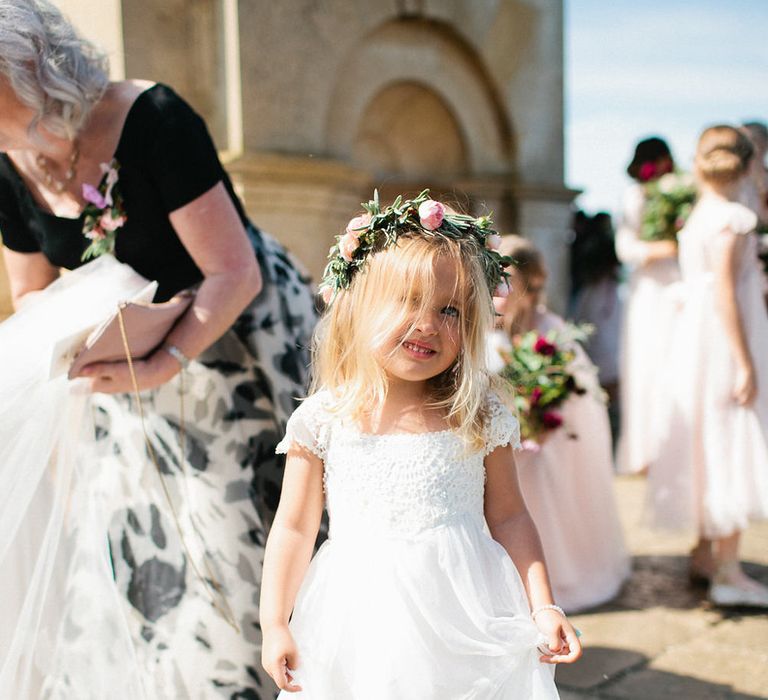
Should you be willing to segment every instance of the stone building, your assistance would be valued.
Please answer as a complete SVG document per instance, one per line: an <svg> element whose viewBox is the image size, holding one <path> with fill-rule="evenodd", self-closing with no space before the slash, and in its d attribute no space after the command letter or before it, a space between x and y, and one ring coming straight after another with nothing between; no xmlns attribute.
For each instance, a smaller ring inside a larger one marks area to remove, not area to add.
<svg viewBox="0 0 768 700"><path fill-rule="evenodd" d="M334 236L377 186L383 199L428 187L474 213L492 211L501 231L522 233L544 249L552 274L550 296L554 308L563 308L566 290L566 252L570 203L575 193L564 186L563 101L563 0L175 0L56 0L84 34L109 51L114 77L145 77L169 83L203 115L255 222L287 244L317 280Z"/></svg>

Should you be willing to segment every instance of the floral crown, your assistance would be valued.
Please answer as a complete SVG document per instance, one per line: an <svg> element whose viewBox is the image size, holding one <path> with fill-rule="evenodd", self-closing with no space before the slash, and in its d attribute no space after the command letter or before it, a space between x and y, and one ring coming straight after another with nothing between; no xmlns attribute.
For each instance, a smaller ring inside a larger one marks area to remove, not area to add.
<svg viewBox="0 0 768 700"><path fill-rule="evenodd" d="M338 236L336 244L331 247L320 287L322 297L326 304L331 304L339 293L349 288L354 274L363 269L369 255L397 244L398 238L415 232L428 238L441 238L447 240L473 239L478 243L487 283L494 296L506 297L509 291L509 274L504 269L512 263L511 257L501 255L498 250L502 239L493 227L490 216L475 217L447 212L443 204L429 198L429 189L424 189L415 199L405 200L399 194L390 206L382 208L379 201L378 191L374 191L374 198L367 203L362 203L365 213L351 219L342 235Z"/></svg>

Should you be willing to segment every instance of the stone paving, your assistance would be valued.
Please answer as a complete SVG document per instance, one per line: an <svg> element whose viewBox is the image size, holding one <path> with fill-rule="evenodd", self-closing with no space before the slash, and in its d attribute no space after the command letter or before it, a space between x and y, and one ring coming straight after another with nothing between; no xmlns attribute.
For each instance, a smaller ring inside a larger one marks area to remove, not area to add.
<svg viewBox="0 0 768 700"><path fill-rule="evenodd" d="M615 486L628 544L633 557L633 574L617 599L592 611L571 617L582 633L586 649L583 658L576 665L559 667L556 676L562 700L593 698L605 700L746 700L768 699L768 615L752 610L718 610L707 602L704 588L692 588L687 582L687 553L693 544L692 538L678 535L660 535L641 525L645 484L642 477L617 477ZM750 527L744 537L741 554L749 574L768 585L768 522Z"/></svg>

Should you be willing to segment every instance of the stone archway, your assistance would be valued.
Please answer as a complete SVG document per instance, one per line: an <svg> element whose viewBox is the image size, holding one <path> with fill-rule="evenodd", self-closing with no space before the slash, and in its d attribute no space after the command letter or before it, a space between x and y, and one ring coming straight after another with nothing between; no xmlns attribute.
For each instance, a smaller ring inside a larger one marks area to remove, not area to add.
<svg viewBox="0 0 768 700"><path fill-rule="evenodd" d="M440 112L435 106L435 99L439 101L455 122L464 145L465 175L484 175L509 173L512 169L511 130L480 58L449 28L437 22L412 20L389 22L379 27L356 44L339 72L327 113L327 150L339 159L348 160L353 159L360 125L369 117L371 105L377 100L387 99L395 101L395 97L382 97L396 85L410 84L413 91L419 85L422 91L418 93L426 106L429 92L433 98L430 108L436 114Z"/></svg>
<svg viewBox="0 0 768 700"><path fill-rule="evenodd" d="M410 180L434 179L438 172L442 179L465 175L468 170L467 147L457 119L442 99L428 87L411 81L403 81L386 86L370 101L362 115L352 142L352 160L354 165L372 172L377 180L394 177Z"/></svg>

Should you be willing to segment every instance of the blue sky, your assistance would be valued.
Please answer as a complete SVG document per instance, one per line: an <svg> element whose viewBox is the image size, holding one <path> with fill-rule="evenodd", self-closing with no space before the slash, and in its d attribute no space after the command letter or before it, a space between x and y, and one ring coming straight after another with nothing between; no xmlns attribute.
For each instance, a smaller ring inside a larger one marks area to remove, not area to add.
<svg viewBox="0 0 768 700"><path fill-rule="evenodd" d="M680 166L689 170L699 132L708 124L757 119L768 120L768 0L564 0L565 11L566 111L566 181L569 186L585 190L576 203L589 211L603 209L616 212L628 180L624 171L637 140L656 133L667 139Z"/></svg>

